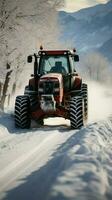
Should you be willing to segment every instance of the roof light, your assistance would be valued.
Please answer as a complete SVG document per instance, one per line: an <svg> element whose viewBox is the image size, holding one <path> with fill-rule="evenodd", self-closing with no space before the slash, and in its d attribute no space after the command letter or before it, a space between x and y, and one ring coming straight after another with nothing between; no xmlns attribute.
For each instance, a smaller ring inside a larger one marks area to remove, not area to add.
<svg viewBox="0 0 112 200"><path fill-rule="evenodd" d="M76 49L74 47L73 50L74 54L76 51Z"/></svg>
<svg viewBox="0 0 112 200"><path fill-rule="evenodd" d="M43 50L43 46L41 44L40 46L40 50L42 51Z"/></svg>

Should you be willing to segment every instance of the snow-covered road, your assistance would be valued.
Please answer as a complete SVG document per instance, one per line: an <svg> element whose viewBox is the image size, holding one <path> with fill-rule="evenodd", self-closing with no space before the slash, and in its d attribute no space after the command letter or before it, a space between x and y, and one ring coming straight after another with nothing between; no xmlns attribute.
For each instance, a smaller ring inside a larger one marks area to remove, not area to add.
<svg viewBox="0 0 112 200"><path fill-rule="evenodd" d="M9 200L59 200L90 200L95 199L108 200L112 199L112 126L112 122L111 118L105 121L93 123L89 123L86 128L82 128L81 130L70 130L68 121L61 119L56 120L52 119L46 120L46 125L42 128L32 128L30 131L26 130L19 130L14 128L13 119L8 113L0 117L0 189L0 199ZM61 126L57 126L60 122Z"/></svg>
<svg viewBox="0 0 112 200"><path fill-rule="evenodd" d="M27 177L28 175L37 170L42 166L43 166L51 159L52 155L60 145L66 141L73 133L73 131L70 132L69 128L67 128L69 130L64 133L63 133L66 128L66 127L60 128L56 127L58 126L53 127L49 127L45 126L44 129L40 128L38 130L34 128L30 131L26 130L19 130L14 128L13 119L10 115L6 114L0 118L0 125L1 123L0 131L0 199L2 199L6 196L6 191L15 187L19 185L23 182L23 178Z"/></svg>

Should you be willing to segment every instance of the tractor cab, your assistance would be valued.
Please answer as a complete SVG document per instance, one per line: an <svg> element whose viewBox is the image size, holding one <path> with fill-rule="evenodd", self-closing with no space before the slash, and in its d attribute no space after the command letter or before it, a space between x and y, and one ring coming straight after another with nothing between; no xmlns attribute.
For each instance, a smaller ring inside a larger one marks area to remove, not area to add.
<svg viewBox="0 0 112 200"><path fill-rule="evenodd" d="M61 74L63 81L63 90L66 92L70 90L72 86L72 83L73 75L76 71L75 70L75 62L79 61L79 56L77 55L75 50L72 51L68 50L51 50L53 51L47 50L42 50L38 52L39 56L39 60L38 69L38 73L40 77L43 75L48 74L48 77L50 73L57 74Z"/></svg>
<svg viewBox="0 0 112 200"><path fill-rule="evenodd" d="M78 55L77 55L72 52L65 50L49 51L45 51L41 50L43 51L39 51L40 61L39 59L39 64L38 73L42 75L42 74L51 73L61 73L62 75L66 75L73 72L74 70L74 61L79 61L79 59Z"/></svg>

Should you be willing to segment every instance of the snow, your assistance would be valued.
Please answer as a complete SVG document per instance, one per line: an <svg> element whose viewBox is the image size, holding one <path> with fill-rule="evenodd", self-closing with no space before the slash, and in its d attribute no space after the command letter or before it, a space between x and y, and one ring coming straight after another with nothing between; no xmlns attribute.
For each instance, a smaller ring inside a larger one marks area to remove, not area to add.
<svg viewBox="0 0 112 200"><path fill-rule="evenodd" d="M109 89L103 87L97 83L89 83L89 99L90 103L89 108L89 121L86 127L79 130L71 130L69 120L65 120L61 118L52 118L46 119L44 127L37 128L33 122L30 130L15 129L14 124L14 120L13 115L7 113L0 116L0 200L13 200L11 199L21 200L25 199L30 200L71 200L75 199L86 200L93 199L110 200L112 197L112 193L111 189L112 185L112 119L111 115L112 111L111 103L112 97Z"/></svg>
<svg viewBox="0 0 112 200"><path fill-rule="evenodd" d="M112 146L111 148L112 142L111 143L112 135L112 126L111 122L107 121L109 122L95 123L94 123L73 135L69 140L68 146L63 149L64 159L66 164L64 164L65 166L64 170L61 174L57 179L56 185L53 188L53 195L60 196L65 196L69 199L73 199L75 196L75 199L106 199L106 193L111 192L111 186L109 186L109 177L111 181L112 174L111 157ZM68 166L65 165L68 164Z"/></svg>
<svg viewBox="0 0 112 200"><path fill-rule="evenodd" d="M1 139L0 144L0 172L1 170L0 177L0 199L2 199L5 194L5 191L14 187L18 185L18 179L23 179L23 177L27 176L35 170L39 169L42 166L50 159L50 157L57 147L67 139L74 132L69 133L65 132L65 134L61 133L61 130L57 127L50 128L46 126L45 130L43 131L40 127L38 130L34 128L31 131L27 132L27 130L16 130L14 127L12 118L7 114L2 117L1 116L0 122L2 125L0 129L2 131L4 131L3 126L4 128L5 123L7 124L7 128L9 128L10 136L9 138L9 134L7 129L6 128L7 132L4 134L0 135ZM4 136L8 133L7 137ZM22 182L20 181L19 185ZM64 127L62 131L64 131ZM56 122L57 124L57 119Z"/></svg>

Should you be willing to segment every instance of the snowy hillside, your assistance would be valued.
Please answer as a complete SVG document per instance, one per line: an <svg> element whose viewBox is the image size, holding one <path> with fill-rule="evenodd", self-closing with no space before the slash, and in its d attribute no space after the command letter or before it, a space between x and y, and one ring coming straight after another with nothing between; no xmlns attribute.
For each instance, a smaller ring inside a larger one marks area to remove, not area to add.
<svg viewBox="0 0 112 200"><path fill-rule="evenodd" d="M89 8L83 9L77 12L73 13L67 13L63 11L60 12L59 16L59 20L63 28L63 31L61 39L64 42L68 41L68 44L70 41L71 45L71 46L75 46L83 52L89 52L93 50L97 50L101 52L101 48L104 43L111 39L112 33L112 1L109 1L107 4L99 5ZM110 58L111 57L111 53L107 47L106 52L102 51L103 52L101 53L108 54L108 58L112 61Z"/></svg>
<svg viewBox="0 0 112 200"><path fill-rule="evenodd" d="M78 19L84 19L89 20L95 16L100 16L98 15L103 16L107 15L105 14L111 11L112 9L112 0L108 0L108 3L106 4L99 4L95 6L88 8L82 9L76 12L72 13L70 13L70 14Z"/></svg>
<svg viewBox="0 0 112 200"><path fill-rule="evenodd" d="M110 39L103 44L100 48L99 51L112 62L112 54L111 56L112 48L112 38Z"/></svg>

